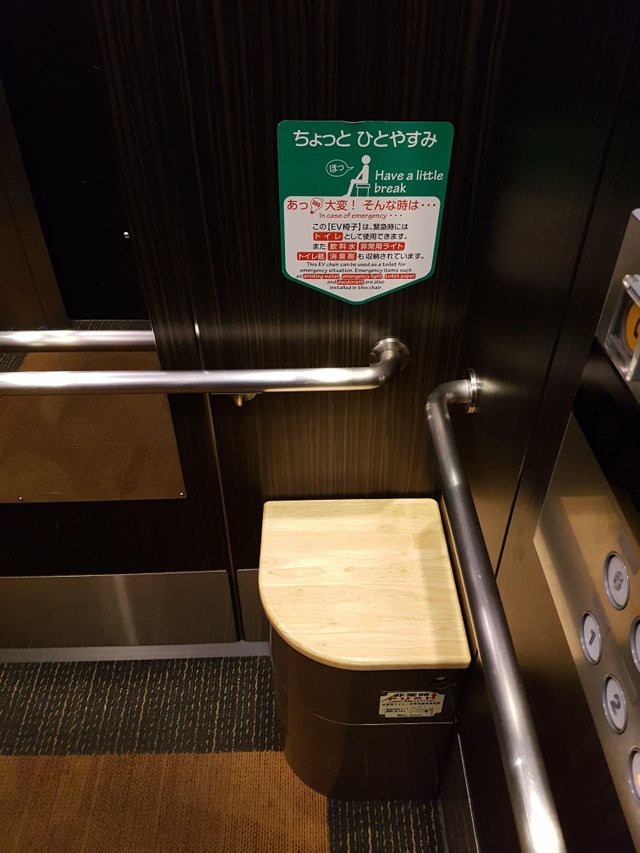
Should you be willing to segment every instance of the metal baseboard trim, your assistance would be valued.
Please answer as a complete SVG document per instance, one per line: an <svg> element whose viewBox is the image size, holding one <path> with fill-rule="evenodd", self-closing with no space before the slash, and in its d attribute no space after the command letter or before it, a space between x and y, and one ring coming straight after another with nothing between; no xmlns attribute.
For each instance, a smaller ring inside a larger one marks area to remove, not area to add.
<svg viewBox="0 0 640 853"><path fill-rule="evenodd" d="M269 642L251 642L240 641L229 643L129 646L62 647L52 648L0 648L0 663L57 662L175 659L262 656L270 656Z"/></svg>
<svg viewBox="0 0 640 853"><path fill-rule="evenodd" d="M451 747L443 782L438 798L442 829L446 844L446 849L452 853L456 851L468 851L468 853L481 853L478 837L462 742L459 732L456 732L451 742Z"/></svg>
<svg viewBox="0 0 640 853"><path fill-rule="evenodd" d="M218 644L234 643L238 639L234 626L228 577L225 571L187 571L167 573L9 577L0 577L0 649L26 650L130 647L137 649L160 647L195 648Z"/></svg>

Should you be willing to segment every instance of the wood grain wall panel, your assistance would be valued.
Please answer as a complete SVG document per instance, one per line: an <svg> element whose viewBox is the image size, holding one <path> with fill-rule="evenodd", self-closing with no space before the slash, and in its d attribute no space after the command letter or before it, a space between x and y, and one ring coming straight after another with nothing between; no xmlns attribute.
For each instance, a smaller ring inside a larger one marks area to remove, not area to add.
<svg viewBox="0 0 640 853"><path fill-rule="evenodd" d="M474 492L496 555L499 551L505 515L518 488L498 569L498 582L568 849L589 851L634 849L562 628L533 543L537 521L631 210L638 206L640 179L638 104L640 100L640 34L637 24L638 8L633 4L614 4L597 10L594 31L585 32L585 19L573 23L583 41L566 40L566 49L576 55L550 60L566 74L554 82L567 98L566 114L573 144L586 146L572 166L566 144L556 154L565 176L559 180L549 150L549 171L544 190L554 231L541 214L539 228L529 227L530 241L520 238L525 264L522 275L513 279L514 300L521 299L523 307L511 314L500 310L500 292L506 293L509 281L496 279L478 321L490 324L492 335L478 351L487 366L484 378L492 377L485 408L464 423L465 460L474 477ZM474 672L462 717L462 737L474 801L478 833L485 849L512 849L516 838L505 786L495 781L502 773L481 671ZM579 199L586 195L585 166L597 160L593 148L597 136L604 149L583 234L576 240L574 221L566 214L561 229L561 200L574 215ZM523 432L530 433L526 456L521 458L520 484L513 482L516 466L507 464L518 442L524 442ZM571 246L575 259L572 270L560 252ZM535 310L539 325L535 330L527 313ZM520 227L515 219L511 227L514 241ZM580 50L593 61L579 61ZM580 80L573 75L576 63L580 68ZM555 185L560 191L555 202L552 191ZM575 29L565 20L565 33ZM609 127L600 126L609 117Z"/></svg>
<svg viewBox="0 0 640 853"><path fill-rule="evenodd" d="M342 2L211 2L95 2L120 149L132 198L135 239L146 287L176 301L163 309L163 323L188 303L198 323L202 361L209 368L349 365L365 363L371 344L387 334L402 336L412 351L412 364L405 374L379 393L274 395L235 409L226 398L213 401L213 408L235 564L239 568L257 565L262 501L272 498L396 495L422 495L435 491L434 473L421 417L426 391L455 372L469 279L463 272L479 184L506 19L500 3L370 2L366 9ZM278 121L290 119L450 120L455 126L454 151L436 271L431 279L368 305L346 305L284 279L281 273L276 138Z"/></svg>
<svg viewBox="0 0 640 853"><path fill-rule="evenodd" d="M640 179L638 104L640 100L640 32L636 29L635 40L604 166L562 326L525 462L498 574L498 582L525 682L544 756L569 849L592 851L633 849L619 803L582 688L533 543L538 517L593 337L631 210L638 206ZM483 713L465 717L468 766L474 781L481 835L489 849L505 849L496 827L509 825L504 816L511 811L505 796L496 796L497 788L487 791L486 780L500 772L486 718L488 711L482 685L476 681L472 693L475 706L483 706ZM571 714L557 714L559 707L570 708ZM490 807L492 820L483 819Z"/></svg>
<svg viewBox="0 0 640 853"><path fill-rule="evenodd" d="M30 329L46 323L53 328L67 326L65 312L71 319L139 319L147 316L132 245L122 235L128 224L117 172L91 6L87 0L65 0L63 15L58 0L33 0L27 4L16 0L0 2L0 71L16 133L29 184L26 194L20 186L25 177L22 162L11 162L2 131L2 175L5 186L15 188L20 208L15 211L29 256L29 264L50 315L38 323L35 318L23 317L22 328ZM8 320L0 302L4 322Z"/></svg>
<svg viewBox="0 0 640 853"><path fill-rule="evenodd" d="M208 240L200 218L198 164L190 153L192 144L185 73L179 30L165 24L174 23L169 3L95 3L95 12L105 80L110 100L112 128L119 153L121 173L128 200L131 230L160 361L164 369L196 369L206 366L202 356L200 332L203 322L196 309L196 295L202 283L202 270L196 262ZM198 542L198 552L211 568L230 568L226 521L222 500L213 421L207 399L198 395L174 395L170 401L187 493L190 520L189 530L183 532ZM173 67L170 58L178 60L178 68ZM164 24L154 29L155 18Z"/></svg>
<svg viewBox="0 0 640 853"><path fill-rule="evenodd" d="M488 179L481 202L483 217L479 219L471 264L475 284L465 329L462 358L485 382L481 407L473 418L460 417L458 428L472 490L495 567L498 561L523 464L575 274L619 100L638 17L638 6L625 0L586 8L582 0L559 3L543 2L514 4L495 119L500 129L493 138L486 166Z"/></svg>
<svg viewBox="0 0 640 853"><path fill-rule="evenodd" d="M109 502L3 506L0 511L3 546L0 550L0 575L27 575L218 570L229 569L228 541L221 496L211 413L207 399L197 395L170 399L181 465L187 493L186 499L166 501ZM113 117L103 113L99 97L87 107L92 115L84 117L90 132L76 119L88 91L76 81L92 79L100 72L92 10L85 5L73 18L73 33L67 39L61 31L59 8L45 0L24 11L20 4L4 3L2 13L3 71L11 69L13 104L23 130L31 128L28 138L32 181L35 176L49 219L77 214L77 208L67 206L66 183L92 173L90 169L111 161L102 151L80 156L78 146L85 130L88 140L102 122L109 128ZM200 367L201 362L191 295L174 274L188 248L170 206L154 209L154 216L137 217L132 232L152 235L137 246L146 281L145 289L162 364L174 368ZM91 253L97 220L105 227L106 254L113 233L105 223L110 219L109 200L116 194L111 190L90 197L91 217L92 238L78 250ZM65 109L71 129L64 127L50 148L33 129L46 121L48 109L53 114L48 129L63 127ZM160 189L177 163L170 151L158 164L157 175ZM134 198L140 195L139 172L123 169L121 177L129 183ZM155 224L158 218L172 233L168 253ZM24 238L29 264L37 270L41 259ZM5 150L0 171L15 165L15 150ZM85 289L105 287L105 281L99 276L82 281ZM21 230L38 224L22 210ZM122 137L118 111L114 111L114 136ZM108 149L112 141L106 133L98 144ZM67 50L70 42L79 48L70 61ZM138 290L137 280L128 279L131 295ZM64 148L65 133L73 136L73 145ZM121 266L113 255L109 275ZM137 125L135 120L127 128L135 140ZM151 137L160 139L160 131L153 124ZM47 48L44 54L37 50L41 39ZM144 110L144 96L133 112ZM137 4L130 4L131 15L137 16ZM158 146L145 152L152 159ZM72 229L67 242L79 233ZM31 64L23 57L35 57ZM133 144L125 137L125 147Z"/></svg>
<svg viewBox="0 0 640 853"><path fill-rule="evenodd" d="M212 420L208 400L203 395L183 395L169 399L179 459L187 497L177 500L107 501L2 505L0 509L0 526L3 532L3 546L0 550L0 575L99 574L118 572L150 572L228 570L230 566L226 525L221 499Z"/></svg>
<svg viewBox="0 0 640 853"><path fill-rule="evenodd" d="M0 82L0 218L0 261L4 282L0 292L0 323L3 328L37 328L43 325L65 328L69 323L39 223L3 87Z"/></svg>
<svg viewBox="0 0 640 853"><path fill-rule="evenodd" d="M202 530L202 523L215 524L205 513L195 517L187 500L177 500L26 505L3 505L0 515L4 536L0 559L0 576L75 574L100 574L118 572L149 572L226 569L228 564L225 553L212 550L208 534Z"/></svg>

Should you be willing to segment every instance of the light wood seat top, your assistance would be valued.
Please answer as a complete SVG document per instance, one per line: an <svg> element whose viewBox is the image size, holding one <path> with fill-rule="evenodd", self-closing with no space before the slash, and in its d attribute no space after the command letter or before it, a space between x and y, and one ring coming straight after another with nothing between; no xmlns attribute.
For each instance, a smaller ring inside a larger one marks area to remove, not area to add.
<svg viewBox="0 0 640 853"><path fill-rule="evenodd" d="M264 505L259 579L262 604L272 625L287 643L303 654L323 664L351 670L463 668L469 665L470 654L437 502L430 499L361 499L351 500L271 501Z"/></svg>

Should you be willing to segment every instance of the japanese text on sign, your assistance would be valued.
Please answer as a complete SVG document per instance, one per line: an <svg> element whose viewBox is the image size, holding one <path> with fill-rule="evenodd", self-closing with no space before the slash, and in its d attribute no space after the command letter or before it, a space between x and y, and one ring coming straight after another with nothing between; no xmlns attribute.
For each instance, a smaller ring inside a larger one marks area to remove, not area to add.
<svg viewBox="0 0 640 853"><path fill-rule="evenodd" d="M278 127L278 135L283 273L289 278L348 302L365 302L430 276L434 267L454 129L447 122L361 122L282 122Z"/></svg>
<svg viewBox="0 0 640 853"><path fill-rule="evenodd" d="M368 130L357 131L357 134L347 133L343 130L337 135L333 133L320 133L298 129L292 132L296 147L310 146L315 147L319 146L329 148L334 146L348 148L353 144L365 149L371 145L378 148L385 148L389 146L396 148L405 145L409 148L420 146L430 148L437 143L437 135L428 130L424 131L415 130L409 131L394 130L389 132L383 132L379 130L375 136Z"/></svg>

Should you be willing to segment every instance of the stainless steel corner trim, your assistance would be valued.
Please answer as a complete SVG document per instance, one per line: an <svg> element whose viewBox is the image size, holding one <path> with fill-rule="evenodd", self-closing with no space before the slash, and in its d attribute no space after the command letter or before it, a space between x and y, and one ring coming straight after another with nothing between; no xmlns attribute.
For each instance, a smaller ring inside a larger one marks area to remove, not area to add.
<svg viewBox="0 0 640 853"><path fill-rule="evenodd" d="M369 367L222 370L148 371L68 371L8 372L0 374L0 395L58 395L62 394L165 393L250 394L307 391L347 391L370 390L380 387L407 365L410 351L398 338L386 338L373 345Z"/></svg>
<svg viewBox="0 0 640 853"><path fill-rule="evenodd" d="M83 351L156 351L155 334L149 330L85 330L63 329L57 330L0 331L0 352L20 351L27 352Z"/></svg>
<svg viewBox="0 0 640 853"><path fill-rule="evenodd" d="M474 628L518 833L523 850L550 853L566 849L518 665L515 651L481 528L456 444L448 407L454 404L468 405L473 402L474 391L470 380L456 380L439 385L430 395L426 405L426 417L435 450L442 491L450 521Z"/></svg>

